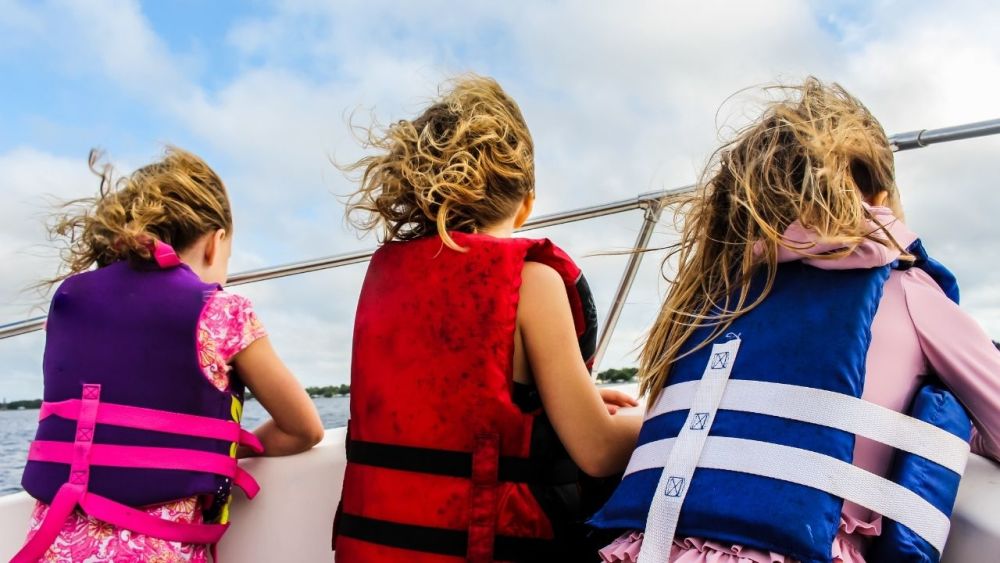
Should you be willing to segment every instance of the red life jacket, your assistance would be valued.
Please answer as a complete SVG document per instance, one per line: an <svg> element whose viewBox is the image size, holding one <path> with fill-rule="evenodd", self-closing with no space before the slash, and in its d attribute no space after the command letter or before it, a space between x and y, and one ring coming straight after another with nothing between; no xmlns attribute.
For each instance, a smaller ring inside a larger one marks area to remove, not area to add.
<svg viewBox="0 0 1000 563"><path fill-rule="evenodd" d="M575 492L580 473L561 446L540 448L537 440L542 421L550 430L541 408L526 412L512 400L514 337L522 269L525 261L541 262L556 270L565 282L584 359L591 365L596 341L596 314L590 292L576 264L549 241L452 233L454 240L468 252L459 252L444 246L438 237L384 244L371 259L358 306L353 343L351 413L348 435L348 461L334 535L337 562L401 561L418 562L528 560L551 554L558 523L547 512L546 487L570 486ZM564 455L550 455L554 448Z"/></svg>

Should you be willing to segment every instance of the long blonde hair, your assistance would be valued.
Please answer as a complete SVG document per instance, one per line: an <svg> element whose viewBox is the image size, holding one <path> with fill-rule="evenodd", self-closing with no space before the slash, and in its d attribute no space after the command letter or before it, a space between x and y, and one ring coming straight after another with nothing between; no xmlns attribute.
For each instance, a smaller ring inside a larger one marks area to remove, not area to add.
<svg viewBox="0 0 1000 563"><path fill-rule="evenodd" d="M848 255L866 239L888 245L896 244L884 229L873 232L863 201L887 190L891 207L898 210L899 202L894 177L893 151L880 124L862 103L837 84L827 85L811 76L800 85L772 87L786 97L768 104L760 118L737 133L734 139L716 150L697 190L679 203L677 218L683 222L678 243L670 248L663 266L676 257L677 275L640 355L640 391L655 401L682 349L694 352L722 334L735 319L757 306L769 293L776 274L779 247L786 247L813 258L834 259ZM821 255L809 254L810 244L782 239L783 233L795 220L816 233L820 239L843 242L842 250ZM708 338L688 349L685 345L699 327L715 327ZM764 290L750 298L751 279L764 275Z"/></svg>
<svg viewBox="0 0 1000 563"><path fill-rule="evenodd" d="M47 282L51 284L95 266L102 267L121 260L150 260L153 239L170 245L177 251L183 251L204 234L220 229L232 232L232 214L226 190L219 176L200 157L176 147L167 147L163 159L138 169L130 175L116 180L110 165L97 166L102 155L97 151L91 151L89 162L91 170L101 178L97 196L66 202L50 224L50 238L65 242L62 252L63 264L58 275Z"/></svg>
<svg viewBox="0 0 1000 563"><path fill-rule="evenodd" d="M399 120L382 131L373 126L366 129L365 146L377 149L378 153L341 168L346 171L363 170L359 189L348 199L348 216L355 227L362 231L379 230L384 240L409 240L435 233L451 248L461 250L447 231L472 232L510 216L527 194L534 190L534 159L532 138L518 106L492 78L469 75L451 81L448 88L414 120Z"/></svg>

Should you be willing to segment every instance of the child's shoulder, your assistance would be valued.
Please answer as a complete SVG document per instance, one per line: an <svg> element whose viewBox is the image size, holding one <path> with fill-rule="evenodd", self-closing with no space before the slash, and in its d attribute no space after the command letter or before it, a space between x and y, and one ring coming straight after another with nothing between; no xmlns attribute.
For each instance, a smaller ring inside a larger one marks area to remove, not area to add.
<svg viewBox="0 0 1000 563"><path fill-rule="evenodd" d="M206 306L224 307L232 309L252 309L253 305L250 299L242 295L230 292L223 289L213 292L209 297Z"/></svg>
<svg viewBox="0 0 1000 563"><path fill-rule="evenodd" d="M246 324L259 324L253 305L250 299L244 296L223 290L218 290L209 295L203 308L200 320L202 325L210 324L216 326L223 324L231 327Z"/></svg>
<svg viewBox="0 0 1000 563"><path fill-rule="evenodd" d="M208 357L208 363L223 366L227 363L238 353L256 340L267 335L249 299L244 296L221 290L213 293L208 299L199 321L198 339L200 350L213 350L218 357L214 359Z"/></svg>

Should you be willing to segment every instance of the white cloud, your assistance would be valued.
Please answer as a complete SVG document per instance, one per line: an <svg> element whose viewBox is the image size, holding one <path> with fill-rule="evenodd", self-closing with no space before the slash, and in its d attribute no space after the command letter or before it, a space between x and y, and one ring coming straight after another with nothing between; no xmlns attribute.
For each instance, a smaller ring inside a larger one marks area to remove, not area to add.
<svg viewBox="0 0 1000 563"><path fill-rule="evenodd" d="M0 208L0 292L5 297L0 304L0 318L11 319L23 318L31 313L40 314L38 308L45 300L30 288L39 281L56 273L56 250L46 244L46 219L56 201L85 196L96 189L98 179L88 171L85 159L69 159L58 157L30 148L21 148L0 155L0 168L3 172L2 187L5 203Z"/></svg>

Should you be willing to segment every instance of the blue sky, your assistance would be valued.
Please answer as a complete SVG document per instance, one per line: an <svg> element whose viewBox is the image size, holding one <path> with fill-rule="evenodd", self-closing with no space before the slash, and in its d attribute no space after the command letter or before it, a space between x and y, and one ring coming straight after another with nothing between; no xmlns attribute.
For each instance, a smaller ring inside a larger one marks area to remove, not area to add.
<svg viewBox="0 0 1000 563"><path fill-rule="evenodd" d="M46 297L22 290L57 267L41 226L48 196L66 198L90 195L98 186L85 167L90 147L106 148L109 161L125 172L155 157L167 142L201 153L220 173L231 190L237 225L233 271L372 246L344 227L339 199L353 184L330 164L330 158L345 162L362 154L348 127L348 116L364 126L373 114L382 123L414 114L445 78L468 70L496 77L521 104L537 144L539 213L627 197L645 191L690 183L727 130L754 113L756 90L730 97L745 88L775 81L796 81L809 74L841 82L870 106L890 132L948 125L999 117L994 95L1000 85L1000 7L990 2L827 2L790 0L750 2L605 2L568 0L539 2L239 1L108 2L0 0L0 196L0 323L37 315ZM1000 207L998 139L925 149L896 159L910 225L960 273L968 310L995 335L1000 335L1000 272L981 266L998 238L992 218ZM253 299L281 354L306 384L346 382L353 308L364 267L239 288ZM602 310L606 310L623 260L589 254L629 246L640 221L637 213L592 224L545 231L577 256L591 279ZM658 255L647 260L604 367L627 364L666 287L658 275ZM0 397L35 397L40 391L40 335L0 343L8 374L0 380ZM671 240L670 222L662 222L657 243Z"/></svg>

